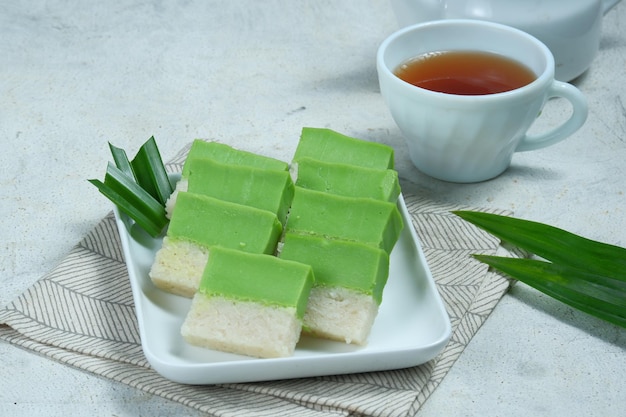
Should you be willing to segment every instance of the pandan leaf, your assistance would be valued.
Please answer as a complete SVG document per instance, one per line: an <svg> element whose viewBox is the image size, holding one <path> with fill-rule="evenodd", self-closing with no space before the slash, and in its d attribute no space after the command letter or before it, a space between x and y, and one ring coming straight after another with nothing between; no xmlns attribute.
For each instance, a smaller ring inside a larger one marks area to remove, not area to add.
<svg viewBox="0 0 626 417"><path fill-rule="evenodd" d="M166 204L165 203L173 191L170 181L164 166L157 146L154 137L151 137L139 150L135 157L131 162L132 167L137 183L162 204Z"/></svg>
<svg viewBox="0 0 626 417"><path fill-rule="evenodd" d="M579 268L621 280L626 280L626 249L608 244L591 240L555 227L536 222L488 213L472 211L454 211L456 215L510 244L511 244L552 262Z"/></svg>
<svg viewBox="0 0 626 417"><path fill-rule="evenodd" d="M488 213L472 211L454 211L456 215L499 238L504 242L522 249L543 259L521 259L481 255L473 255L476 259L503 273L577 309L622 327L626 327L626 249L588 239L555 227L536 222Z"/></svg>
<svg viewBox="0 0 626 417"><path fill-rule="evenodd" d="M154 138L152 136L141 148L133 160L129 161L126 152L122 149L109 144L114 162L108 164L104 182L96 179L88 180L104 195L153 237L157 237L168 223L165 208L165 203L174 190L170 182Z"/></svg>

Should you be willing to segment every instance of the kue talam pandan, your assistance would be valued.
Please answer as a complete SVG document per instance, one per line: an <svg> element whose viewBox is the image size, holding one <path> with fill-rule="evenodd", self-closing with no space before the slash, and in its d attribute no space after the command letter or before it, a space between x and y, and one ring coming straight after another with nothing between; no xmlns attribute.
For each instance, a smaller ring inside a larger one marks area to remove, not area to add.
<svg viewBox="0 0 626 417"><path fill-rule="evenodd" d="M297 166L297 176L296 185L303 188L351 197L371 198L395 203L400 193L400 188L397 171L390 169L375 169L345 164L325 162L307 157L298 159Z"/></svg>
<svg viewBox="0 0 626 417"><path fill-rule="evenodd" d="M390 253L398 238L403 226L402 218L396 204L367 198L347 197L296 187L291 209L286 228L287 231L304 234L308 233L360 242L378 247Z"/></svg>
<svg viewBox="0 0 626 417"><path fill-rule="evenodd" d="M314 274L310 265L278 258L274 256L248 253L216 247L212 251L197 292L193 298L190 310L181 328L181 335L191 344L217 350L264 358L291 356L300 337L302 322L311 287L314 281Z"/></svg>
<svg viewBox="0 0 626 417"><path fill-rule="evenodd" d="M192 297L198 286L210 249L217 245L247 252L273 254L282 231L282 226L276 215L268 211L187 192L182 192L178 194L176 206L165 238L149 274L155 285L163 290L188 297Z"/></svg>
<svg viewBox="0 0 626 417"><path fill-rule="evenodd" d="M280 253L281 258L301 262L312 266L316 279L312 289L304 319L304 326L307 331L316 336L342 341L348 343L365 344L378 311L378 307L382 300L383 290L387 280L389 268L389 256L385 251L362 243L321 237L316 235L286 233Z"/></svg>

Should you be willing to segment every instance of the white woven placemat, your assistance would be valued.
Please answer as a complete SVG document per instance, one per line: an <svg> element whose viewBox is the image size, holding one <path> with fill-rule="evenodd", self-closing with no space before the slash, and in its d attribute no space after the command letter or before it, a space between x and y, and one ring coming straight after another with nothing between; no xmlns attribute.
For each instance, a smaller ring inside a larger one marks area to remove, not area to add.
<svg viewBox="0 0 626 417"><path fill-rule="evenodd" d="M107 216L64 258L60 264L0 311L0 338L58 361L178 402L213 415L262 416L288 415L311 416L412 416L436 388L508 288L510 281L472 259L470 255L476 253L515 256L499 245L499 241L450 213L451 210L468 208L437 203L412 195L404 194L405 200L427 260L452 322L452 338L442 353L435 359L421 366L401 370L253 383L204 386L192 386L175 383L164 378L151 369L142 352L132 295L118 233L112 213ZM188 150L187 146L167 165L170 172L179 171ZM497 214L510 214L504 210Z"/></svg>

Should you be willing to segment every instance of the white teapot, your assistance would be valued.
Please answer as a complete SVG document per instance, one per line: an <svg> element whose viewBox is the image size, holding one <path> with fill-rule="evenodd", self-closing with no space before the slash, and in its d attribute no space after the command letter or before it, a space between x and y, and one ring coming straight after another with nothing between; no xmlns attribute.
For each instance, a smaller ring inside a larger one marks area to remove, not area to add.
<svg viewBox="0 0 626 417"><path fill-rule="evenodd" d="M570 81L586 71L595 57L599 48L602 17L621 0L445 0L391 0L393 10L401 27L432 20L447 19L476 19L492 21L515 27L531 34L547 45L554 55L556 78L561 81Z"/></svg>

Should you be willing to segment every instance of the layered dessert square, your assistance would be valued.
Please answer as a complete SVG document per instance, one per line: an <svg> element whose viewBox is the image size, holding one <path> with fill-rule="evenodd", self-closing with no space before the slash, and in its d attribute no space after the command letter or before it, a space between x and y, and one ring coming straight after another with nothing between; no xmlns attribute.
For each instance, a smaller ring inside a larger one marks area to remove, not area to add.
<svg viewBox="0 0 626 417"><path fill-rule="evenodd" d="M378 312L389 271L389 256L384 250L365 244L307 234L286 233L279 257L311 265L316 278L308 301L308 305L304 318L304 329L315 336L356 344L365 344Z"/></svg>
<svg viewBox="0 0 626 417"><path fill-rule="evenodd" d="M218 247L214 247L203 274L198 290L193 299L190 310L181 328L181 334L189 344L217 350L263 358L291 356L300 337L303 317L314 280L313 270L310 265L261 254L254 254Z"/></svg>
<svg viewBox="0 0 626 417"><path fill-rule="evenodd" d="M161 248L157 251L155 259L149 274L154 284L163 290L187 297L192 297L197 289L205 265L213 245L254 253L274 254L277 244L282 232L282 225L275 214L268 211L189 192L182 192L178 194L176 206Z"/></svg>

